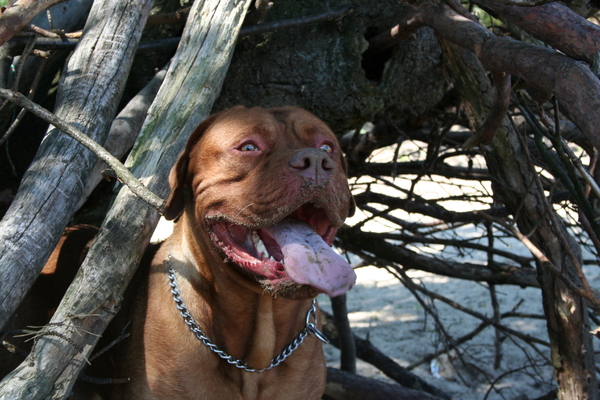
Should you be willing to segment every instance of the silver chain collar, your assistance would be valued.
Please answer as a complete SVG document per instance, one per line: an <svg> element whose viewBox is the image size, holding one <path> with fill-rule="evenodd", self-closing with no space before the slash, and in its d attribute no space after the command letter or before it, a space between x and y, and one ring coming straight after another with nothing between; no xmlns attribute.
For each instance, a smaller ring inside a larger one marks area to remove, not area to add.
<svg viewBox="0 0 600 400"><path fill-rule="evenodd" d="M316 320L316 299L313 299L311 307L307 313L306 318L306 326L296 337L280 354L273 358L269 366L261 369L250 368L243 359L238 359L218 348L204 333L191 315L182 298L176 280L175 272L171 266L172 257L169 253L168 258L166 263L169 282L176 306L184 320L196 337L200 341L221 358L238 368L250 372L263 372L272 369L280 364L295 351L309 334L313 334L324 343L328 343L328 339L316 326L310 319Z"/></svg>

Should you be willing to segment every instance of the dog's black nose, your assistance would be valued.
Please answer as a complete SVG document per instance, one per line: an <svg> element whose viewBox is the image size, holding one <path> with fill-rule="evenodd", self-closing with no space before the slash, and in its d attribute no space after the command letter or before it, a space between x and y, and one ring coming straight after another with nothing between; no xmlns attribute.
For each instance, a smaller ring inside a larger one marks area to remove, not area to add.
<svg viewBox="0 0 600 400"><path fill-rule="evenodd" d="M318 149L309 148L303 149L294 154L289 163L294 170L305 179L317 184L322 184L327 183L335 167L335 164L328 154L322 150Z"/></svg>

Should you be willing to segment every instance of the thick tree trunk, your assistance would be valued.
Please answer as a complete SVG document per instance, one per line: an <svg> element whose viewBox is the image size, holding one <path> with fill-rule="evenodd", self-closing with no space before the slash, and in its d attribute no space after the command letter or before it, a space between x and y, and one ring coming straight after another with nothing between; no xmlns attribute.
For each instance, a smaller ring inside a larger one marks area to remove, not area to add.
<svg viewBox="0 0 600 400"><path fill-rule="evenodd" d="M66 397L100 336L118 309L127 284L133 275L158 219L158 213L133 195L124 187L119 193L100 230L80 270L48 326L42 330L28 359L0 383L0 400L61 398ZM137 143L128 161L133 173L137 176L153 191L164 198L169 193L168 173L192 131L208 115L222 84L249 0L208 0L196 2L192 9L180 47L168 70L165 81L149 111Z"/></svg>
<svg viewBox="0 0 600 400"><path fill-rule="evenodd" d="M520 230L528 235L530 240L541 250L547 259L538 260L538 277L542 291L544 307L548 322L547 327L551 343L555 375L559 385L558 395L560 400L583 399L594 400L598 398L598 387L594 365L594 353L587 323L587 309L586 302L567 288L565 284L552 270L553 266L559 269L561 274L576 284L580 284L574 263L579 262L580 250L566 231L560 218L545 206L546 199L536 184L537 177L521 140L509 120L505 119L497 131L492 146L484 152L490 171L494 179L494 193L511 211L515 217ZM480 126L493 104L493 89L479 60L471 53L461 48L446 43L444 47L448 66L468 113L476 127ZM574 254L576 259L571 259L569 253Z"/></svg>
<svg viewBox="0 0 600 400"><path fill-rule="evenodd" d="M350 4L354 6L353 12L342 19L261 35L249 36L240 41L232 62L231 73L227 76L222 93L215 105L215 109L223 109L238 104L255 105L265 107L279 106L283 104L294 105L307 109L325 121L334 132L341 134L387 113L401 119L418 117L436 104L443 95L444 80L438 43L430 30L419 31L412 39L396 47L379 59L363 59L367 43L365 38L392 25L411 9L394 0L332 0L327 2L310 0L278 0L266 16L266 22L296 18L302 19Z"/></svg>
<svg viewBox="0 0 600 400"><path fill-rule="evenodd" d="M71 217L96 157L73 140L67 137L57 129L51 127L41 145L35 159L23 179L15 199L0 225L0 327L5 324L37 277L46 260ZM58 93L55 113L61 118L74 125L95 141L103 143L119 102L138 41L153 1L145 0L127 1L113 0L109 2L97 2L90 15L81 41L63 72Z"/></svg>

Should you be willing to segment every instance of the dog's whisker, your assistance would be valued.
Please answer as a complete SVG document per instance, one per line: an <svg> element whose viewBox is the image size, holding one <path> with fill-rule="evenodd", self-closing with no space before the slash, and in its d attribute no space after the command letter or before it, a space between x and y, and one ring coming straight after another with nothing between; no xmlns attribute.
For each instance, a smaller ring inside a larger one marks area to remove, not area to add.
<svg viewBox="0 0 600 400"><path fill-rule="evenodd" d="M253 202L251 203L250 203L244 207L236 214L234 218L236 218L246 209L250 207L256 203Z"/></svg>

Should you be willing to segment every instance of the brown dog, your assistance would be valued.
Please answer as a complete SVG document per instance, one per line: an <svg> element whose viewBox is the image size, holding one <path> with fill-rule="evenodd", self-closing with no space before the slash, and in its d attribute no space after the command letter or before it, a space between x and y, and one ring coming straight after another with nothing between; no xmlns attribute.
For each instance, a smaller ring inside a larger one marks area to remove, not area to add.
<svg viewBox="0 0 600 400"><path fill-rule="evenodd" d="M114 397L118 399L320 399L325 387L325 365L313 304L313 298L322 291L334 297L348 291L355 283L355 274L348 264L330 249L335 232L355 209L348 186L344 159L335 136L323 122L308 112L292 107L269 109L237 107L210 117L196 129L171 173L172 193L168 200L165 215L168 219L178 218L172 236L163 243L152 261L147 283L137 296L133 313L132 337L123 353L123 366L118 375L130 378L130 383L118 386Z"/></svg>

